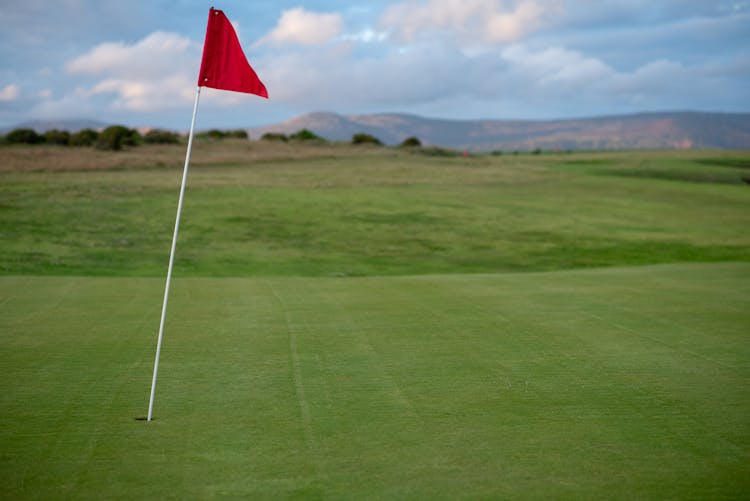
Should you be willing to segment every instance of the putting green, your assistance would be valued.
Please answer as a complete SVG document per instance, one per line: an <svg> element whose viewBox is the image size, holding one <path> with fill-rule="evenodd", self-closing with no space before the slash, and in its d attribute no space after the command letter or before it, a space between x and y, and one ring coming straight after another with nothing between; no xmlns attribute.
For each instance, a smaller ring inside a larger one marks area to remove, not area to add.
<svg viewBox="0 0 750 501"><path fill-rule="evenodd" d="M157 278L0 277L0 344L3 379L0 395L0 481L5 499L263 498L417 498L720 499L745 497L750 489L750 263L700 263L519 274L449 275L355 278L176 278L173 286L152 424L134 419L146 414L163 282Z"/></svg>

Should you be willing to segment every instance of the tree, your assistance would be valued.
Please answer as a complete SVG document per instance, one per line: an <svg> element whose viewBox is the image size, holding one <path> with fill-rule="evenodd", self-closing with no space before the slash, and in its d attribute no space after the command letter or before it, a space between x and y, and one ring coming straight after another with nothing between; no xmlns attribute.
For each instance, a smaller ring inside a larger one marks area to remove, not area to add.
<svg viewBox="0 0 750 501"><path fill-rule="evenodd" d="M382 145L382 142L377 138L369 134L363 133L357 133L352 136L352 144L365 144Z"/></svg>
<svg viewBox="0 0 750 501"><path fill-rule="evenodd" d="M247 139L248 139L248 134L246 130L242 129L236 129L228 132L228 136L232 138Z"/></svg>
<svg viewBox="0 0 750 501"><path fill-rule="evenodd" d="M422 144L420 140L416 137L411 136L405 139L399 146L402 147L421 147Z"/></svg>
<svg viewBox="0 0 750 501"><path fill-rule="evenodd" d="M98 136L96 145L98 149L119 150L124 146L133 146L137 144L137 141L140 136L136 130L119 125L116 125L105 128Z"/></svg>
<svg viewBox="0 0 750 501"><path fill-rule="evenodd" d="M72 146L90 146L96 143L98 136L98 132L92 129L84 129L72 134L70 137L69 144Z"/></svg>
<svg viewBox="0 0 750 501"><path fill-rule="evenodd" d="M215 139L223 139L227 137L227 133L221 130L217 129L209 129L205 134L208 138Z"/></svg>
<svg viewBox="0 0 750 501"><path fill-rule="evenodd" d="M44 142L44 136L37 134L33 129L25 128L18 128L20 129L15 129L8 133L5 138L6 142L10 143L27 144L38 144Z"/></svg>
<svg viewBox="0 0 750 501"><path fill-rule="evenodd" d="M284 142L288 141L288 137L282 133L278 133L268 132L263 134L261 138L262 140L273 141L280 141Z"/></svg>
<svg viewBox="0 0 750 501"><path fill-rule="evenodd" d="M176 144L180 141L178 135L172 132L158 129L154 129L147 132L143 137L144 143L155 144Z"/></svg>
<svg viewBox="0 0 750 501"><path fill-rule="evenodd" d="M67 131L55 129L45 131L44 135L44 139L47 144L68 145L70 141L70 133Z"/></svg>
<svg viewBox="0 0 750 501"><path fill-rule="evenodd" d="M291 135L290 138L291 139L304 141L317 140L323 141L323 138L322 138L311 131L307 129L303 129Z"/></svg>
<svg viewBox="0 0 750 501"><path fill-rule="evenodd" d="M422 148L418 150L421 154L428 156L443 157L455 157L459 155L458 151L452 149L435 146L430 147Z"/></svg>

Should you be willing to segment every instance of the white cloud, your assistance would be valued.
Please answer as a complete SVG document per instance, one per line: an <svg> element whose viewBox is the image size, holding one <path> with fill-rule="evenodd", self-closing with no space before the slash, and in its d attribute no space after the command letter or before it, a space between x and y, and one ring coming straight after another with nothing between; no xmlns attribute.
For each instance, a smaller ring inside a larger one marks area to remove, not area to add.
<svg viewBox="0 0 750 501"><path fill-rule="evenodd" d="M97 45L64 65L68 73L76 78L76 86L54 100L49 90L42 90L36 94L39 100L32 108L32 113L38 116L58 116L98 109L100 114L103 110L121 115L132 113L152 116L179 110L189 110L195 96L198 70L201 59L202 44L176 34L158 31L132 43L108 42ZM225 109L243 102L241 94L204 89L204 108L207 112L215 107Z"/></svg>
<svg viewBox="0 0 750 501"><path fill-rule="evenodd" d="M70 73L99 75L104 74L112 74L122 76L158 77L167 73L179 63L183 63L188 60L186 56L193 58L198 51L197 46L188 39L176 34L156 31L132 45L128 45L121 42L110 42L101 44L85 54L69 62L65 67Z"/></svg>
<svg viewBox="0 0 750 501"><path fill-rule="evenodd" d="M195 80L200 59L200 46L188 39L173 33L155 32L130 45L119 42L110 42L101 44L65 65L69 73L97 76L103 78L87 88L78 91L79 97L84 99L99 95L105 96L110 95L114 96L110 106L114 109L147 112L153 112L182 106L192 100L196 84Z"/></svg>
<svg viewBox="0 0 750 501"><path fill-rule="evenodd" d="M716 96L711 107L724 108L729 101L722 96L731 87L721 74L731 70L732 65L723 65L721 70L717 70L716 66L690 65L667 59L649 61L629 70L619 70L594 57L562 47L556 47L534 50L522 45L514 45L504 50L501 55L506 64L493 81L497 82L519 102L526 103L529 108L549 107L550 111L558 109L557 115L582 114L574 110L599 110L598 113L648 109L694 109L699 101L707 102L706 90L710 89ZM493 97L500 98L503 93L496 93Z"/></svg>
<svg viewBox="0 0 750 501"><path fill-rule="evenodd" d="M98 83L86 92L89 96L114 94L115 99L112 103L113 109L120 109L144 112L150 112L177 107L192 100L195 90L195 82L185 75L174 75L163 79L153 80L118 79L116 78L106 79Z"/></svg>
<svg viewBox="0 0 750 501"><path fill-rule="evenodd" d="M511 71L521 75L524 79L538 87L549 86L574 86L580 88L613 76L614 70L596 58L586 56L578 52L559 47L552 47L538 51L532 51L522 45L513 45L504 50L501 54L502 59L509 63Z"/></svg>
<svg viewBox="0 0 750 501"><path fill-rule="evenodd" d="M712 67L710 73L705 65L686 65L666 58L648 61L629 69L620 69L593 55L565 47L518 43L498 49L469 51L446 44L415 43L408 46L408 51L388 44L385 52L362 57L359 51L337 51L333 46L324 50L301 50L262 55L257 65L276 102L301 110L328 109L349 113L383 110L421 111L433 116L443 116L447 113L469 116L550 118L620 112L645 109L694 108L697 99L720 78L718 68ZM724 106L724 101L716 100L717 106ZM442 103L452 103L450 111Z"/></svg>
<svg viewBox="0 0 750 501"><path fill-rule="evenodd" d="M342 40L355 42L368 43L381 42L387 39L388 33L384 31L376 31L371 28L366 28L356 33L343 35L341 38Z"/></svg>
<svg viewBox="0 0 750 501"><path fill-rule="evenodd" d="M290 44L311 45L317 45L322 44L336 37L342 32L343 22L342 16L337 13L317 13L308 11L303 8L300 7L283 11L276 27L258 42L258 44L266 43L276 45Z"/></svg>
<svg viewBox="0 0 750 501"><path fill-rule="evenodd" d="M485 34L490 42L507 42L517 40L528 32L536 30L540 26L544 10L543 6L539 3L534 1L523 1L512 12L492 12L486 20Z"/></svg>
<svg viewBox="0 0 750 501"><path fill-rule="evenodd" d="M4 102L13 101L17 100L21 94L21 90L19 86L15 84L7 84L4 88L0 89L0 101Z"/></svg>
<svg viewBox="0 0 750 501"><path fill-rule="evenodd" d="M561 0L518 0L514 1L498 0L429 0L425 1L409 0L408 1L388 7L381 18L381 25L392 33L397 40L411 42L421 37L436 32L444 32L457 37L459 42L471 44L484 43L503 43L515 41L540 28L549 17L561 11Z"/></svg>
<svg viewBox="0 0 750 501"><path fill-rule="evenodd" d="M404 52L390 45L388 53L363 58L356 50L343 50L347 43L321 50L310 50L267 55L259 59L257 67L269 89L273 89L273 100L305 109L341 109L346 106L352 109L382 105L395 109L436 100L447 94L455 93L462 86L461 82L466 76L467 63L453 50L431 45L414 46Z"/></svg>

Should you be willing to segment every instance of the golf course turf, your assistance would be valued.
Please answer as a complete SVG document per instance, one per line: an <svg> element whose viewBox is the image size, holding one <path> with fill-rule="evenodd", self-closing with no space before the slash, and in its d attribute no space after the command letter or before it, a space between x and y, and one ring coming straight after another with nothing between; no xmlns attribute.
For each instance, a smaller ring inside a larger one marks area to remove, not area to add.
<svg viewBox="0 0 750 501"><path fill-rule="evenodd" d="M3 499L737 499L750 495L750 190L742 181L747 153L604 153L434 158L411 153L366 150L362 153L215 165L199 162L189 178L152 422L145 422L166 264L180 174L178 169L130 166L117 170L13 170L0 173L0 410L0 481Z"/></svg>

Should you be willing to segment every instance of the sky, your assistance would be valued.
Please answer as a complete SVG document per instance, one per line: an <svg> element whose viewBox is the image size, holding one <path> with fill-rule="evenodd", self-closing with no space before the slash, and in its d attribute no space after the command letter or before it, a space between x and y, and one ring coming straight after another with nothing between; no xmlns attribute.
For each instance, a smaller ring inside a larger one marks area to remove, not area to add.
<svg viewBox="0 0 750 501"><path fill-rule="evenodd" d="M449 119L544 119L586 117L649 111L699 111L750 112L750 0L371 0L367 2L328 0L206 3L198 0L0 0L0 126L12 126L24 121L85 118L135 127L146 126L183 130L189 127L209 7L223 10L234 25L248 60L268 89L269 100L250 95L204 88L201 93L197 127L240 128L276 123L312 111L329 111L345 114L400 112Z"/></svg>

